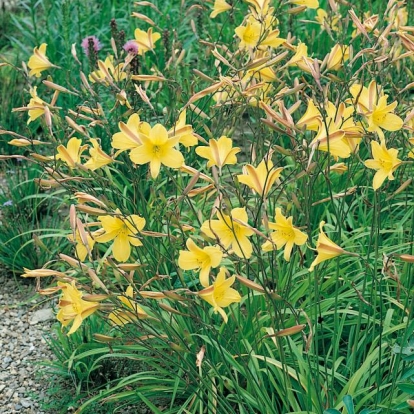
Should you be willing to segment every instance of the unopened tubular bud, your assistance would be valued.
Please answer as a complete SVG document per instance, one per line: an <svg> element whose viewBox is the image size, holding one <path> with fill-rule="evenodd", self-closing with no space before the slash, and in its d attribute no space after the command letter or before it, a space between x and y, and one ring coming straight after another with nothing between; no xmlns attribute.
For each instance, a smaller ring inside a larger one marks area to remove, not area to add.
<svg viewBox="0 0 414 414"><path fill-rule="evenodd" d="M106 210L101 209L85 205L79 204L76 207L77 210L91 215L100 215L107 214Z"/></svg>
<svg viewBox="0 0 414 414"><path fill-rule="evenodd" d="M297 333L301 332L306 326L306 324L302 324L300 325L296 325L292 327L280 330L281 331L275 332L275 334L271 336L273 336L277 337L290 336Z"/></svg>
<svg viewBox="0 0 414 414"><path fill-rule="evenodd" d="M106 344L112 343L118 340L116 338L109 336L101 334L95 333L94 332L93 336L96 341L102 343L108 343Z"/></svg>
<svg viewBox="0 0 414 414"><path fill-rule="evenodd" d="M414 255L404 254L402 254L398 256L402 261L409 263L414 263Z"/></svg>

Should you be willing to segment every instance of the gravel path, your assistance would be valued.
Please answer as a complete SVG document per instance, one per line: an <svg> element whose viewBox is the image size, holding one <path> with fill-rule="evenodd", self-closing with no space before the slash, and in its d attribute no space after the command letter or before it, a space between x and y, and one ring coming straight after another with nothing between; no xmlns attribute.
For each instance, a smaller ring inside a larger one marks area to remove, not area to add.
<svg viewBox="0 0 414 414"><path fill-rule="evenodd" d="M35 362L52 359L53 357L43 337L54 321L54 316L49 303L40 303L45 299L36 295L33 282L29 285L18 284L12 276L0 275L0 413L41 414L45 412L40 410L38 400L43 398L48 385L36 373L39 369Z"/></svg>

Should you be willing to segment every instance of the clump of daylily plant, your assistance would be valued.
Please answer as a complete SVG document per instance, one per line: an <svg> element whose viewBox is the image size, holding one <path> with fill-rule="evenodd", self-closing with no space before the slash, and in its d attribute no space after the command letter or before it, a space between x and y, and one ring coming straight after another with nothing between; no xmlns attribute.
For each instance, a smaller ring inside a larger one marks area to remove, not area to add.
<svg viewBox="0 0 414 414"><path fill-rule="evenodd" d="M189 7L188 16L196 12L199 25L207 7L211 26L221 19L228 21L230 33L225 44L220 37L199 39L206 52L206 69L192 68L193 84L181 75L192 60L185 60L185 43L175 43L170 59L157 59L165 33L146 14L134 14L150 28L138 27L119 51L112 39L113 53L103 57L102 41L91 35L72 49L73 58L77 61L76 48L82 47L86 54L96 53L96 66L78 72L69 86L53 83L53 72L65 70L51 63L46 54L46 44L36 45L27 65L31 85L27 105L16 110L28 113L28 129L41 124L47 132L40 141L32 135L13 137L9 144L30 149L25 157L44 166L44 175L38 183L45 188L60 187L70 194L68 238L73 246L72 256L62 255L41 269L25 269L24 277L56 277L58 286L39 289L42 294L60 293L57 318L72 336L91 318L101 318L107 325L106 335L98 334L100 342L139 345L170 362L178 354L180 372L189 372L189 382L202 380L188 400L186 412L227 412L277 412L276 390L287 390L280 412L320 412L335 400L329 396L323 405L319 396L350 373L341 371L342 351L334 350L323 327L324 311L327 319L334 318L337 347L351 315L359 318L354 330L344 340L349 350L362 344L357 339L362 327L376 321L374 309L381 308L374 298L385 276L398 284L398 295L406 295L411 287L402 287L388 257L406 252L381 247L381 240L393 229L379 229L382 204L409 190L412 181L414 113L403 96L405 88L390 84L392 78L381 65L392 54L389 66L410 58L414 49L413 27L406 26L403 2L390 1L385 14L387 25L368 14L362 22L349 5L329 1L329 7L315 0L288 0L277 5L269 0L246 0L242 2L217 1ZM289 21L308 19L330 45L320 51L312 46L303 32L292 34L282 13L289 15ZM302 375L304 363L323 371L327 378L315 385L312 375ZM407 302L386 296L390 312L408 312ZM59 98L68 93L77 103L73 108L59 107ZM322 366L321 349L337 358ZM138 6L162 13L151 2L137 2ZM369 205L370 225L358 217ZM357 369L362 360L349 362L346 369ZM340 301L340 291L353 303L349 305ZM162 102L160 96L173 96L176 101ZM49 77L40 84L34 79L45 75ZM248 390L244 400L239 383ZM340 16L346 13L349 30ZM307 397L310 388L318 398ZM404 236L405 249L412 243Z"/></svg>

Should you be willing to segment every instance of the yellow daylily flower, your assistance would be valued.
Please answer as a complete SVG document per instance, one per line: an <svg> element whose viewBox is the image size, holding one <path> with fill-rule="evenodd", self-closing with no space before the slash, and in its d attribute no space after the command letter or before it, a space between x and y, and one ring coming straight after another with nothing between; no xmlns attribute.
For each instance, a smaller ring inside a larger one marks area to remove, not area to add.
<svg viewBox="0 0 414 414"><path fill-rule="evenodd" d="M168 132L169 137L179 137L179 143L183 145L188 148L189 147L197 145L198 139L196 135L194 134L192 126L186 123L186 110L183 110L179 116L177 123Z"/></svg>
<svg viewBox="0 0 414 414"><path fill-rule="evenodd" d="M391 105L387 105L387 101L388 95L384 95L381 87L378 87L375 81L371 81L367 88L359 84L351 85L350 92L353 97L353 102L356 106L359 113L363 114L366 118L368 123L368 131L377 133L381 140L385 138L382 129L389 131L396 131L401 129L404 123L402 119L396 115L392 113L398 104L396 100Z"/></svg>
<svg viewBox="0 0 414 414"><path fill-rule="evenodd" d="M319 110L312 99L309 99L307 109L305 113L299 120L296 124L296 126L300 128L304 126L306 126L306 130L318 131L320 124L321 115Z"/></svg>
<svg viewBox="0 0 414 414"><path fill-rule="evenodd" d="M75 237L71 234L67 236L68 240L72 242L76 242L76 246L75 249L77 258L82 262L85 260L88 254L93 248L95 244L95 241L93 237L87 232L86 233L87 243L87 247L84 243L79 233L79 230L76 230Z"/></svg>
<svg viewBox="0 0 414 414"><path fill-rule="evenodd" d="M75 280L70 284L68 283L58 282L58 285L61 289L63 294L59 301L58 308L59 306L59 311L57 314L57 318L62 325L66 327L68 325L73 322L72 326L68 333L69 336L74 333L81 325L84 319L85 319L99 309L99 304L97 303L89 302L82 299L83 294L75 287Z"/></svg>
<svg viewBox="0 0 414 414"><path fill-rule="evenodd" d="M180 168L184 163L184 158L180 151L177 150L173 147L179 142L179 137L173 137L169 138L167 130L161 124L157 124L149 131L148 136L143 134L140 137L142 145L131 150L130 155L130 159L136 164L142 165L149 163L150 165L151 176L155 179L159 174L161 164L171 168Z"/></svg>
<svg viewBox="0 0 414 414"><path fill-rule="evenodd" d="M102 149L98 142L96 138L89 138L92 144L92 148L89 149L90 156L91 158L83 165L87 168L93 171L100 168L113 162L112 157L105 153Z"/></svg>
<svg viewBox="0 0 414 414"><path fill-rule="evenodd" d="M144 55L148 51L154 49L155 44L161 37L160 33L155 32L155 33L152 32L152 28L149 28L147 32L146 32L138 28L134 31L135 41L138 46L138 55Z"/></svg>
<svg viewBox="0 0 414 414"><path fill-rule="evenodd" d="M403 120L392 112L396 108L398 103L395 101L391 104L387 106L387 95L380 97L377 105L374 105L373 109L367 116L368 126L367 130L371 132L376 132L381 139L384 140L384 134L382 131L382 129L389 131L397 131L401 129L403 125Z"/></svg>
<svg viewBox="0 0 414 414"><path fill-rule="evenodd" d="M309 73L311 72L308 66L309 65L313 66L313 60L309 57L308 56L307 46L304 42L300 42L298 46L295 47L295 54L287 63L288 66L297 66L304 71Z"/></svg>
<svg viewBox="0 0 414 414"><path fill-rule="evenodd" d="M116 133L112 136L112 140L111 144L113 148L121 150L121 151L133 149L142 145L142 141L140 137L143 134L148 136L150 132L151 128L149 124L145 122L141 121L139 115L135 113L130 116L126 124L122 121L117 124L121 132Z"/></svg>
<svg viewBox="0 0 414 414"><path fill-rule="evenodd" d="M124 80L128 75L123 71L124 67L124 63L120 63L115 67L113 63L114 57L110 55L103 61L99 60L97 65L101 68L93 72L89 75L89 79L92 83L99 82L103 83L103 84L108 86L109 84L106 79L108 78L117 82Z"/></svg>
<svg viewBox="0 0 414 414"><path fill-rule="evenodd" d="M318 254L316 258L312 263L308 271L313 271L314 267L319 264L327 260L329 260L347 252L339 246L330 240L323 231L323 227L325 224L324 220L320 222L320 231L317 243L316 248Z"/></svg>
<svg viewBox="0 0 414 414"><path fill-rule="evenodd" d="M209 246L202 248L198 247L190 237L186 243L186 245L189 251L180 250L180 253L178 261L178 266L184 270L192 270L196 269L201 271L199 276L201 285L205 287L209 286L209 275L211 268L215 268L219 266L222 260L223 254L219 247Z"/></svg>
<svg viewBox="0 0 414 414"><path fill-rule="evenodd" d="M398 168L402 161L397 158L398 150L393 148L387 149L384 141L381 142L381 146L377 141L371 141L371 147L372 151L373 159L366 160L364 163L365 166L372 169L377 170L373 180L373 189L376 191L382 185L386 178L390 180L394 180L393 172Z"/></svg>
<svg viewBox="0 0 414 414"><path fill-rule="evenodd" d="M252 245L248 238L254 234L253 230L247 226L248 218L245 208L233 208L231 212L230 216L222 212L218 212L218 220L208 220L204 222L200 230L212 239L218 238L223 247L227 249L231 246L235 254L239 257L249 259L251 256L253 250Z"/></svg>
<svg viewBox="0 0 414 414"><path fill-rule="evenodd" d="M82 140L75 137L73 137L68 141L67 148L63 145L58 145L57 150L58 154L56 155L56 159L62 160L71 168L75 168L77 164L81 164L81 154L88 148L87 144L82 146Z"/></svg>
<svg viewBox="0 0 414 414"><path fill-rule="evenodd" d="M368 88L360 84L353 84L350 88L350 92L353 98L352 102L356 105L358 112L364 115L368 113L372 110L378 99L378 95L382 96L383 94L382 88L378 86L375 81L371 81Z"/></svg>
<svg viewBox="0 0 414 414"><path fill-rule="evenodd" d="M248 21L246 26L240 25L235 30L236 35L240 38L239 48L240 50L252 48L252 49L256 47L259 41L262 29L261 23L257 22L252 22Z"/></svg>
<svg viewBox="0 0 414 414"><path fill-rule="evenodd" d="M30 58L27 65L30 70L29 72L29 76L34 76L39 77L41 76L41 72L46 70L52 67L57 67L51 63L46 56L47 43L42 43L39 48L37 47L34 48L33 54Z"/></svg>
<svg viewBox="0 0 414 414"><path fill-rule="evenodd" d="M231 288L235 281L235 275L227 279L226 278L226 269L222 267L219 272L215 281L212 285L204 289L197 294L212 306L215 313L219 312L223 319L226 324L228 320L227 313L222 309L229 306L233 303L239 303L241 300L241 296L235 289Z"/></svg>
<svg viewBox="0 0 414 414"><path fill-rule="evenodd" d="M347 108L343 102L337 108L333 103L328 102L325 108L326 112L326 118L324 121L321 116L317 120L319 124L318 133L310 145L315 147L319 150L328 152L336 158L348 158L352 153L356 151L361 140L363 130L361 126L354 124L352 118L353 110L352 106Z"/></svg>
<svg viewBox="0 0 414 414"><path fill-rule="evenodd" d="M148 314L134 301L134 294L132 286L128 286L124 295L117 296L117 299L121 301L125 309L117 309L110 313L108 317L112 324L119 326L123 326L129 323L136 321L140 319L144 319L148 318Z"/></svg>
<svg viewBox="0 0 414 414"><path fill-rule="evenodd" d="M319 1L317 0L289 0L289 3L300 6L305 6L308 8L313 9L317 9L319 6Z"/></svg>
<svg viewBox="0 0 414 414"><path fill-rule="evenodd" d="M275 223L269 223L269 228L270 228L276 231L271 234L271 238L273 242L267 241L262 245L262 249L267 252L268 251L273 251L275 243L278 250L285 246L284 253L284 259L289 262L290 261L291 253L294 245L300 246L306 243L308 236L292 225L293 217L286 218L281 212L281 208L276 208Z"/></svg>
<svg viewBox="0 0 414 414"><path fill-rule="evenodd" d="M399 7L395 13L395 17L393 21L393 28L398 29L402 26L407 26L408 20L408 12L407 7Z"/></svg>
<svg viewBox="0 0 414 414"><path fill-rule="evenodd" d="M260 49L264 46L268 46L274 48L276 48L286 42L286 39L282 38L279 38L280 32L278 29L275 29L270 32L263 41L260 42Z"/></svg>
<svg viewBox="0 0 414 414"><path fill-rule="evenodd" d="M270 59L269 51L257 50L249 65L249 69L245 70L244 72L240 72L239 76L241 77L242 94L246 96L252 95L253 93L257 95L257 91L262 92L267 90L272 87L268 83L279 80L274 70L270 66L266 65L266 61L263 63L264 58ZM254 80L257 80L261 83L254 82Z"/></svg>
<svg viewBox="0 0 414 414"><path fill-rule="evenodd" d="M112 252L116 260L123 263L129 259L131 252L131 244L134 246L142 246L142 243L136 235L145 227L145 219L137 215L132 215L124 217L116 217L107 215L105 216L99 216L98 219L100 221L105 232L101 235L95 237L95 240L100 243L108 242L113 240ZM120 214L119 210L115 211Z"/></svg>
<svg viewBox="0 0 414 414"><path fill-rule="evenodd" d="M334 70L336 71L340 69L343 65L349 58L349 48L350 47L337 44L331 49L331 50L329 54L327 55L327 59L326 64L327 70Z"/></svg>
<svg viewBox="0 0 414 414"><path fill-rule="evenodd" d="M214 18L221 13L225 12L231 9L232 6L228 4L225 0L215 0L214 7L213 5L213 10L210 14L210 18Z"/></svg>
<svg viewBox="0 0 414 414"><path fill-rule="evenodd" d="M280 177L281 172L283 171L283 167L273 169L273 164L271 160L263 159L260 163L257 168L256 168L249 164L243 167L243 175L237 175L238 181L246 185L256 192L260 197L266 197L271 188L276 180Z"/></svg>
<svg viewBox="0 0 414 414"><path fill-rule="evenodd" d="M45 101L38 97L37 92L37 87L32 87L34 88L30 88L30 93L32 97L29 102L27 106L29 109L28 113L29 117L27 124L28 124L41 116L45 113L45 106L47 105Z"/></svg>
<svg viewBox="0 0 414 414"><path fill-rule="evenodd" d="M208 159L207 168L214 166L214 165L218 167L220 171L224 165L232 165L237 163L237 159L236 154L240 152L240 148L237 147L233 148L232 145L232 139L225 136L221 136L218 140L212 139L209 140L209 146L200 146L195 149L196 153L203 158Z"/></svg>

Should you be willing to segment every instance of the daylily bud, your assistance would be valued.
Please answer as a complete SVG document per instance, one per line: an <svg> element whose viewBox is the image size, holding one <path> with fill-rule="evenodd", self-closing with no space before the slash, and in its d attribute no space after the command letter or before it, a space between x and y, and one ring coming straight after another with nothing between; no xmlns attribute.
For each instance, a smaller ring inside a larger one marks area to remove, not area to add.
<svg viewBox="0 0 414 414"><path fill-rule="evenodd" d="M236 277L240 283L249 288L256 291L261 293L265 293L265 291L262 286L242 276L238 275L236 275Z"/></svg>
<svg viewBox="0 0 414 414"><path fill-rule="evenodd" d="M58 276L65 277L66 275L65 273L57 271L51 269L47 269L43 268L31 270L26 268L24 268L25 273L24 273L20 276L25 277L45 277Z"/></svg>
<svg viewBox="0 0 414 414"><path fill-rule="evenodd" d="M400 259L406 262L410 263L414 263L414 255L404 254L402 254L398 256Z"/></svg>
<svg viewBox="0 0 414 414"><path fill-rule="evenodd" d="M306 326L306 324L300 324L302 325L297 325L289 328L283 329L274 333L272 336L279 337L288 336L301 332Z"/></svg>
<svg viewBox="0 0 414 414"><path fill-rule="evenodd" d="M106 210L101 209L85 205L79 204L76 207L77 210L88 214L95 215L100 215L108 213L106 211Z"/></svg>
<svg viewBox="0 0 414 414"><path fill-rule="evenodd" d="M115 342L119 339L113 337L101 334L95 333L93 335L94 339L98 342L110 344L108 343L111 343Z"/></svg>

